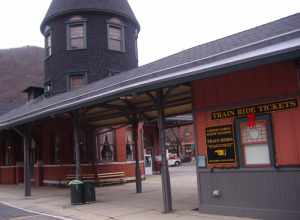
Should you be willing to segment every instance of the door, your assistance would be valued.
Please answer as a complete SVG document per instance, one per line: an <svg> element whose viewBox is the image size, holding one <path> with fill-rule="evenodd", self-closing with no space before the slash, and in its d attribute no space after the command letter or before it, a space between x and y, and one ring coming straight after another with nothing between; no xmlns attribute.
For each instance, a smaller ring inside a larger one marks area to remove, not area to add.
<svg viewBox="0 0 300 220"><path fill-rule="evenodd" d="M150 154L145 154L145 175L148 176L153 175L153 166L152 155Z"/></svg>

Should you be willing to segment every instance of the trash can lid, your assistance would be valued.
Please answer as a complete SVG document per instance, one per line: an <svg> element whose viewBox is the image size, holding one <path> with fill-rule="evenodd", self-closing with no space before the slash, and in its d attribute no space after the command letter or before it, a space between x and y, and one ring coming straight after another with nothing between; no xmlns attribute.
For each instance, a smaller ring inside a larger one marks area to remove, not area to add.
<svg viewBox="0 0 300 220"><path fill-rule="evenodd" d="M79 180L73 180L71 181L70 181L68 185L78 185L83 184L83 182Z"/></svg>

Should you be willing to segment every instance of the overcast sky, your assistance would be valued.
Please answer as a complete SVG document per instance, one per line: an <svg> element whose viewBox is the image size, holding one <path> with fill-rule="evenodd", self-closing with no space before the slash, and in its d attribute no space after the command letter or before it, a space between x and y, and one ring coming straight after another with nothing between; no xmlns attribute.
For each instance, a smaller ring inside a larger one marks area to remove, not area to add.
<svg viewBox="0 0 300 220"><path fill-rule="evenodd" d="M139 38L139 48L140 64L144 64L158 59L176 52L244 30L290 15L300 12L300 0L129 0L134 11L141 25L141 32ZM10 48L30 45L34 45L43 47L44 41L42 36L39 31L40 24L49 6L51 0L1 0L0 15L1 30L0 39L0 48Z"/></svg>

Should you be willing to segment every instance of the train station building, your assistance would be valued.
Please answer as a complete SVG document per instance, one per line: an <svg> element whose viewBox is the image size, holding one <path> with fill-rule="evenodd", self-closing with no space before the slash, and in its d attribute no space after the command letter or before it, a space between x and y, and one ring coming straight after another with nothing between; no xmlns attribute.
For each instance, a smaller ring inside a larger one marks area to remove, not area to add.
<svg viewBox="0 0 300 220"><path fill-rule="evenodd" d="M78 179L92 173L96 179L104 173L123 173L126 181L136 181L137 193L142 193L142 180L145 175L145 165L144 154L150 154L154 162L157 155L161 157L157 170L161 171L164 212L172 212L172 197L167 158L166 129L173 125L166 119L181 115L191 114L193 123L192 130L194 143L197 171L199 204L195 204L201 212L268 219L300 219L300 137L297 132L300 122L299 96L300 84L300 13L273 22L195 47L139 67L137 43L140 25L127 1L123 0L106 1L102 0L53 0L41 26L41 31L45 39L45 73L44 88L32 86L24 89L28 96L28 103L0 116L0 184L13 184L24 183L25 195L30 197L32 184L38 186L65 183L68 175Z"/></svg>

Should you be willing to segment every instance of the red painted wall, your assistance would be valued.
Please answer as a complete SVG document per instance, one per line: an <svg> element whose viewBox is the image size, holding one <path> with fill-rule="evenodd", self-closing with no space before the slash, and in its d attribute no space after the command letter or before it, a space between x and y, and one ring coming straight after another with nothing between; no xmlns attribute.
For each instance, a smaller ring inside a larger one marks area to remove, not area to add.
<svg viewBox="0 0 300 220"><path fill-rule="evenodd" d="M16 182L16 168L14 167L1 167L0 170L1 170L0 173L0 183L3 184L15 184Z"/></svg>
<svg viewBox="0 0 300 220"><path fill-rule="evenodd" d="M117 154L117 161L121 162L122 161L126 161L126 138L125 138L127 127L123 127L116 130L116 138Z"/></svg>
<svg viewBox="0 0 300 220"><path fill-rule="evenodd" d="M197 108L212 108L218 106L224 106L236 104L247 103L261 99L266 98L282 96L287 96L293 94L298 90L296 68L295 64L292 62L283 62L260 66L256 68L231 73L224 76L203 80L196 81L193 83L194 93L193 91L194 105Z"/></svg>
<svg viewBox="0 0 300 220"><path fill-rule="evenodd" d="M199 154L206 154L205 133L205 128L211 126L224 125L233 123L233 119L217 120L211 121L211 112L239 106L244 106L261 103L267 103L276 98L283 97L281 98L295 97L299 91L296 66L294 62L283 62L260 66L251 69L231 73L227 75L193 82L193 104L196 111L196 124L198 132L198 150ZM300 127L300 108L280 112L272 113L275 144L277 154L276 157L278 165L300 165L300 134L297 132Z"/></svg>

